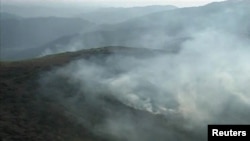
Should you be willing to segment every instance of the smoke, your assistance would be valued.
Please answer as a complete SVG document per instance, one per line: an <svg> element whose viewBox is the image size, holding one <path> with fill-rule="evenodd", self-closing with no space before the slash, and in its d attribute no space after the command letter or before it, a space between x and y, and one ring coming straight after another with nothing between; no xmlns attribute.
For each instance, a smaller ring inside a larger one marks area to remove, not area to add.
<svg viewBox="0 0 250 141"><path fill-rule="evenodd" d="M103 135L108 135L120 140L149 140L157 136L160 140L173 139L177 138L188 140L201 139L205 137L206 124L249 124L250 114L247 112L250 107L249 85L250 79L250 66L248 62L250 50L250 43L249 39L236 36L232 34L212 29L208 29L192 35L192 39L187 41L183 44L181 52L177 54L160 54L154 57L140 58L115 54L105 58L92 58L88 60L78 60L64 67L53 71L48 74L42 80L42 86L50 93L54 93L62 104L71 112L76 114L79 119L83 120L85 125L89 119L84 115L79 114L83 110L85 112L91 109L89 114L95 114L100 111L105 115L94 124L96 128L92 128L93 132L97 132ZM148 114L135 114L126 108L131 108L140 112L144 111ZM68 92L59 87L73 87ZM88 103L87 108L79 106L83 103ZM53 86L57 83L63 83L62 86ZM108 103L106 98L111 98L111 104ZM185 135L190 132L190 137L186 139ZM145 133L144 130L154 130L149 133ZM159 125L158 120L167 125ZM66 80L62 81L58 78L65 78ZM72 96L62 96L62 93ZM163 117L162 122L158 117ZM60 91L56 93L52 91Z"/></svg>
<svg viewBox="0 0 250 141"><path fill-rule="evenodd" d="M249 55L250 51L250 42L249 38L238 24L232 21L225 25L225 28L220 28L220 24L202 30L189 32L190 38L182 42L180 52L176 53L160 53L154 56L143 57L143 58L115 53L106 57L100 56L74 61L64 67L56 69L43 75L41 81L41 92L47 97L57 101L63 105L68 113L77 119L77 121L97 135L113 140L147 141L156 140L183 140L187 141L202 140L206 140L206 128L208 124L250 124L250 97L249 93L250 73ZM159 38L155 38L154 42L160 39L160 42L164 42L164 38ZM153 35L147 35L152 41Z"/></svg>
<svg viewBox="0 0 250 141"><path fill-rule="evenodd" d="M70 44L70 46L66 46L58 44L57 44L52 48L47 48L38 56L44 56L53 54L58 53L68 52L72 52L77 51L84 48L82 43L81 42L80 43L78 39L76 42L73 38L73 40L71 40L69 44Z"/></svg>

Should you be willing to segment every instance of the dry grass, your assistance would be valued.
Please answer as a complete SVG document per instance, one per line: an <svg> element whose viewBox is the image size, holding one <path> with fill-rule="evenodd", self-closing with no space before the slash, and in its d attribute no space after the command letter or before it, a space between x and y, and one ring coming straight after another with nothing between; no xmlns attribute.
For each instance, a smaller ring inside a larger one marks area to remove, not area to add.
<svg viewBox="0 0 250 141"><path fill-rule="evenodd" d="M54 55L47 56L35 59L12 62L0 62L0 116L0 134L1 140L6 141L72 141L104 141L104 139L92 134L89 130L70 119L65 116L65 109L59 104L55 102L46 100L41 98L38 91L39 86L38 81L39 75L56 67L59 67L65 65L74 60L81 58L87 59L94 56L106 56L112 53L132 54L137 55L143 53L152 53L152 51L145 49L135 49L123 47L105 47L103 48L99 48L79 51L77 52L70 52ZM107 100L111 106L122 107L133 113L136 112L131 109L114 101ZM143 112L140 114L146 114L147 117L150 115ZM93 113L94 116L97 113Z"/></svg>

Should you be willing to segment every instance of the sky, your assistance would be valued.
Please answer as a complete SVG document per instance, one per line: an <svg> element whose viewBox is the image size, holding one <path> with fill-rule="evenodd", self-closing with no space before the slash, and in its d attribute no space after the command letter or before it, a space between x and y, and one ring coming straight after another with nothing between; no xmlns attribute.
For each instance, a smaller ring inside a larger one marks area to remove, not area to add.
<svg viewBox="0 0 250 141"><path fill-rule="evenodd" d="M79 4L91 6L105 6L124 7L142 6L151 5L174 5L180 7L198 6L213 2L223 1L225 0L1 0L1 2L6 3L25 4L42 4L40 3L47 4Z"/></svg>

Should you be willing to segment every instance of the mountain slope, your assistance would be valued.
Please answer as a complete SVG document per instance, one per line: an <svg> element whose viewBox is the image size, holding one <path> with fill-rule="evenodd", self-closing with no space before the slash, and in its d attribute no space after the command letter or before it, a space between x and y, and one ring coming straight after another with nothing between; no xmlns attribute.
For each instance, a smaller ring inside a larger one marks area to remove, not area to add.
<svg viewBox="0 0 250 141"><path fill-rule="evenodd" d="M2 140L38 141L47 140L65 140L80 141L78 140L94 141L117 140L122 140L115 135L97 132L95 127L105 121L106 117L116 117L122 113L127 115L132 119L137 119L138 131L141 132L149 131L152 125L157 125L162 131L160 132L150 131L154 136L147 136L151 138L158 136L160 140L166 135L162 128L172 127L173 126L160 116L154 115L144 111L136 110L126 105L111 97L102 97L102 103L93 104L83 99L88 96L95 95L95 93L87 92L81 93L83 97L77 98L80 103L76 104L78 108L67 107L68 99L77 94L77 90L81 88L75 84L69 83L68 78L59 76L50 77L54 80L47 84L45 90L50 90L50 85L61 91L57 93L50 91L43 91L41 81L46 75L45 74L66 65L74 60L95 58L101 62L105 60L105 58L113 54L138 57L146 55L147 56L157 54L163 51L155 51L122 47L106 47L97 49L83 50L79 52L65 53L57 55L48 56L38 59L15 62L1 62L0 67L0 87L1 85L0 104L0 134ZM195 136L188 135L184 129L175 129L181 132L187 137L194 138ZM144 124L149 120L150 122L150 126L144 128ZM60 102L61 98L64 99L65 104ZM74 110L77 110L76 114ZM102 105L100 109L100 104Z"/></svg>
<svg viewBox="0 0 250 141"><path fill-rule="evenodd" d="M1 88L0 99L0 133L2 140L70 140L75 141L82 140L103 141L107 140L112 141L151 141L155 139L159 141L173 140L184 141L196 141L207 140L207 124L249 124L250 113L245 111L250 109L248 90L249 63L245 62L249 59L249 44L243 40L235 40L231 43L219 40L217 51L209 46L205 49L201 47L185 49L181 52L175 53L164 50L158 50L122 47L106 47L83 50L76 52L68 52L25 61L11 62L0 62L0 84ZM234 46L243 46L235 50Z"/></svg>

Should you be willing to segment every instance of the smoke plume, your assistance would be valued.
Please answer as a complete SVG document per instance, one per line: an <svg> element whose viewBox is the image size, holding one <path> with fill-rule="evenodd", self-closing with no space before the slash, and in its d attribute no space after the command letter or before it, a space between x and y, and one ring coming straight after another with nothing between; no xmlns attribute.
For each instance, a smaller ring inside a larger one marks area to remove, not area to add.
<svg viewBox="0 0 250 141"><path fill-rule="evenodd" d="M182 42L180 52L176 53L161 53L155 56L151 56L144 58L133 57L120 54L114 54L104 58L92 57L94 58L77 60L62 68L57 69L45 74L41 80L41 87L43 91L49 97L58 101L82 124L98 135L117 140L144 141L150 141L154 139L162 140L205 140L206 136L206 129L208 124L250 124L250 97L249 93L250 73L249 55L250 51L250 42L249 38L238 24L233 21L225 24L224 28L219 28L220 24L197 31L189 30L189 39ZM164 38L155 38L153 42L162 42Z"/></svg>

